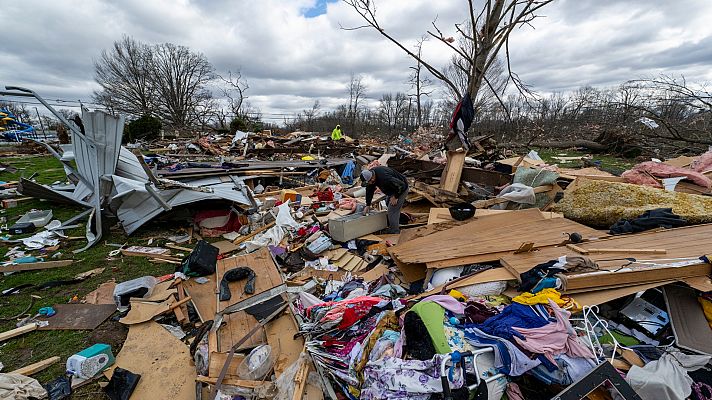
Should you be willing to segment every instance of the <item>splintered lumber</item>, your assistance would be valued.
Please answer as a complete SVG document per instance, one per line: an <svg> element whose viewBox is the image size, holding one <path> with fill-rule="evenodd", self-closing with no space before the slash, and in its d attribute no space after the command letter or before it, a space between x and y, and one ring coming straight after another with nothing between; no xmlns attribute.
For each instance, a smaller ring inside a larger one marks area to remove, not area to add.
<svg viewBox="0 0 712 400"><path fill-rule="evenodd" d="M666 254L668 250L664 249L635 249L619 248L621 249L613 248L591 248L585 249L575 245L571 244L567 244L568 248L577 252L581 254L585 255L593 253L616 253L639 254Z"/></svg>
<svg viewBox="0 0 712 400"><path fill-rule="evenodd" d="M274 221L254 231L247 235L240 237L239 237L233 241L233 244L238 245L252 238L258 234L268 229L269 229L275 225L276 221Z"/></svg>
<svg viewBox="0 0 712 400"><path fill-rule="evenodd" d="M60 357L56 356L25 366L10 372L13 373L19 374L29 376L45 369L60 360Z"/></svg>
<svg viewBox="0 0 712 400"><path fill-rule="evenodd" d="M4 267L0 267L0 272L14 272L35 270L39 270L62 267L70 265L75 261L71 260L58 260L56 261L48 261L42 262L28 263L12 264Z"/></svg>
<svg viewBox="0 0 712 400"><path fill-rule="evenodd" d="M707 276L712 272L712 266L701 259L695 263L695 259L704 255L709 251L709 239L712 234L712 223L651 232L605 238L592 243L580 243L575 246L590 252L586 256L599 264L600 271L586 271L567 273L567 291L595 290L602 288L612 288L688 278ZM500 260L503 266L519 279L520 275L537 265L562 256L580 256L580 253L567 246L543 248L534 253L510 254ZM643 249L649 247L655 249L666 249L666 253L654 253L635 257L626 250L635 249ZM594 253L589 251L596 248L617 249L621 253ZM684 265L675 265L676 261L690 261ZM657 261L661 265L655 266L648 263ZM633 259L636 263L628 265Z"/></svg>
<svg viewBox="0 0 712 400"><path fill-rule="evenodd" d="M447 156L447 162L441 178L441 188L451 192L457 192L459 185L466 156L466 152L462 151L460 152L448 151Z"/></svg>
<svg viewBox="0 0 712 400"><path fill-rule="evenodd" d="M545 219L538 209L531 209L479 218L472 222L418 239L414 239L394 247L392 254L400 261L406 263L426 263L463 257L505 252L517 250L524 240L534 241L537 247L549 246L561 243L565 238L565 233L578 232L586 239L594 239L601 236L601 232L564 218Z"/></svg>
<svg viewBox="0 0 712 400"><path fill-rule="evenodd" d="M28 333L33 331L37 329L39 325L33 323L17 328L7 331L0 333L0 342Z"/></svg>

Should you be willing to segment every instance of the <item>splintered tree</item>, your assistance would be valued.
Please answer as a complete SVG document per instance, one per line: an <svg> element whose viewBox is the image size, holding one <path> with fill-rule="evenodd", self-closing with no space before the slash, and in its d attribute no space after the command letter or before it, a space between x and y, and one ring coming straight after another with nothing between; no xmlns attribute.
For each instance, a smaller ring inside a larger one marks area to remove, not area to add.
<svg viewBox="0 0 712 400"><path fill-rule="evenodd" d="M479 5L474 4L474 0L467 0L466 4L468 20L455 25L457 40L452 36L444 34L434 20L432 24L434 31L427 31L428 35L446 46L460 59L459 66L466 73L467 83L465 90L459 86L443 71L423 58L421 54L412 50L397 38L391 35L379 21L376 14L377 8L374 0L342 0L349 5L362 17L366 24L362 26L342 28L348 30L367 28L374 29L417 61L433 76L444 83L457 99L462 98L467 93L474 102L484 84L494 93L499 93L494 84L487 78L487 72L497 61L499 56L503 51L507 69L507 81L511 81L521 92L527 92L526 88L516 74L512 71L509 56L508 39L514 30L525 25L529 25L537 16L537 11L554 0L488 0ZM497 94L498 102L503 103Z"/></svg>

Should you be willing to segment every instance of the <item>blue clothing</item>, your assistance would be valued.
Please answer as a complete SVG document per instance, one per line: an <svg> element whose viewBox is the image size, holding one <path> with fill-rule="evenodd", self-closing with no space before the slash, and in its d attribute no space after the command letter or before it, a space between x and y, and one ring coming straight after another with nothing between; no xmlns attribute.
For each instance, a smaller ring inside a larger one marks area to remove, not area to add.
<svg viewBox="0 0 712 400"><path fill-rule="evenodd" d="M341 175L342 182L349 185L353 183L353 174L355 170L355 165L353 161L349 161L345 167Z"/></svg>
<svg viewBox="0 0 712 400"><path fill-rule="evenodd" d="M540 305L532 306L513 303L503 309L501 313L489 318L484 322L475 326L485 333L505 339L510 340L515 336L525 340L524 336L512 329L513 327L526 328L539 328L549 323L550 321L545 309Z"/></svg>
<svg viewBox="0 0 712 400"><path fill-rule="evenodd" d="M518 348L510 342L501 338L489 335L474 327L474 324L469 324L464 327L465 339L474 347L489 347L494 350L495 358L495 367L501 372L510 376L519 376L541 364L539 359L530 359Z"/></svg>

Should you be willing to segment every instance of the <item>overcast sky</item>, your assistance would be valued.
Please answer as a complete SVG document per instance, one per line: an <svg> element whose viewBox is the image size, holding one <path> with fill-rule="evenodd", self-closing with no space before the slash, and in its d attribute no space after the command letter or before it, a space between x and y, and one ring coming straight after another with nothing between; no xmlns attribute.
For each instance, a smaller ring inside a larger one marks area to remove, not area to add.
<svg viewBox="0 0 712 400"><path fill-rule="evenodd" d="M343 31L340 26L360 26L359 16L344 3L331 0L131 0L117 1L81 0L71 1L22 0L5 2L0 10L2 33L0 40L0 85L26 86L49 98L89 100L97 86L93 79L93 60L124 33L147 43L173 42L205 54L219 73L240 69L249 84L249 101L262 110L266 119L282 119L278 114L294 112L310 107L317 98L326 110L346 101L350 73L363 74L368 96L373 102L385 92L407 91L408 66L413 63L402 51L371 30ZM510 43L513 69L536 90L544 93L574 89L584 85L609 86L631 79L663 73L684 74L691 81L712 80L712 22L712 0L557 0L540 11L543 17L514 33ZM376 0L380 24L395 37L411 45L430 28L435 16L445 35L455 34L453 23L465 21L466 0ZM426 58L435 65L444 66L451 55L443 45L432 40L425 44Z"/></svg>

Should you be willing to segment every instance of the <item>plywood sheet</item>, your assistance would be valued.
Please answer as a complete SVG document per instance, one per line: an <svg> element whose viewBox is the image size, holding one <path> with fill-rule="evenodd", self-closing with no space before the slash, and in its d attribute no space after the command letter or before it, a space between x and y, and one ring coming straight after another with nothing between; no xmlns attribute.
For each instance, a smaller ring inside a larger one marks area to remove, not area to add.
<svg viewBox="0 0 712 400"><path fill-rule="evenodd" d="M152 399L195 400L195 387L196 371L191 359L188 347L157 323L150 321L145 323L131 326L126 340L121 350L117 355L115 365L104 373L109 379L113 373L114 367L120 367L142 376L130 399Z"/></svg>
<svg viewBox="0 0 712 400"><path fill-rule="evenodd" d="M270 289L283 283L282 278L267 248L262 248L253 253L219 260L217 266L215 287L216 291L215 298L217 302L217 310L219 311L230 305L249 298ZM218 330L218 352L228 352L233 344L237 342L249 332L258 322L256 318L242 311L224 316L224 325ZM256 274L254 295L244 293L245 280L229 283L232 296L229 301L218 301L219 283L225 273L230 270L242 266L250 267ZM266 337L263 328L243 344L242 349L252 348L258 345L266 343Z"/></svg>
<svg viewBox="0 0 712 400"><path fill-rule="evenodd" d="M523 242L532 241L536 247L549 246L562 242L565 238L564 233L569 232L579 232L586 240L601 236L600 232L572 221L562 218L545 220L538 210L522 210L509 213L484 217L473 222L419 239L412 240L402 245L395 246L393 254L402 262L409 263L424 263L484 254L512 251L520 247Z"/></svg>
<svg viewBox="0 0 712 400"><path fill-rule="evenodd" d="M151 295L147 298L143 298L142 300L154 302L161 302L171 297L175 294L177 294L177 290L169 287L173 284L173 280L168 280L163 282L158 283L154 288Z"/></svg>
<svg viewBox="0 0 712 400"><path fill-rule="evenodd" d="M115 304L113 293L117 283L113 280L106 282L102 283L97 289L87 294L85 298L85 304Z"/></svg>
<svg viewBox="0 0 712 400"><path fill-rule="evenodd" d="M37 319L48 321L49 326L37 328L40 330L93 330L113 314L116 310L116 304L111 304L57 304L53 306L56 312L54 316L47 318L42 317Z"/></svg>
<svg viewBox="0 0 712 400"><path fill-rule="evenodd" d="M191 301L196 309L202 322L213 320L216 313L217 304L216 291L215 274L213 274L205 277L209 281L203 284L196 283L195 279L190 279L182 283L187 295L191 297Z"/></svg>
<svg viewBox="0 0 712 400"><path fill-rule="evenodd" d="M232 252L238 250L240 246L235 244L231 241L226 240L222 240L212 243L211 244L219 249L219 254L223 254Z"/></svg>
<svg viewBox="0 0 712 400"><path fill-rule="evenodd" d="M675 281L665 281L647 284L630 286L619 288L600 290L584 292L570 295L582 306L588 306L597 305L643 291L670 283Z"/></svg>
<svg viewBox="0 0 712 400"><path fill-rule="evenodd" d="M131 308L128 314L124 317L120 319L121 323L128 325L136 324L148 321L159 315L167 312L172 304L175 303L175 298L170 298L160 303L147 302L135 300L131 302Z"/></svg>

